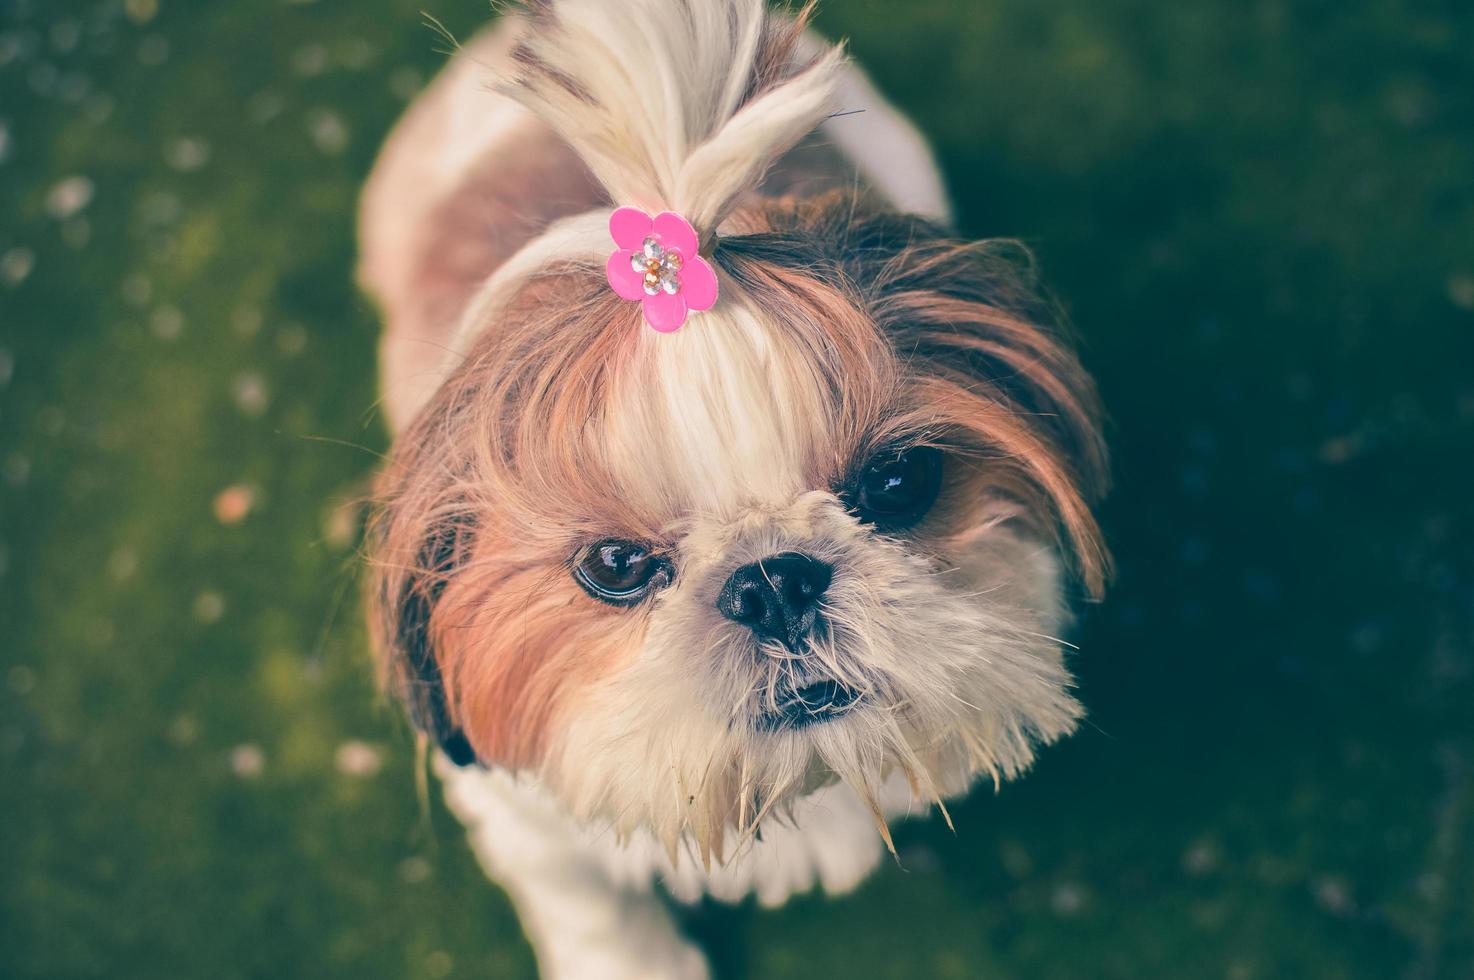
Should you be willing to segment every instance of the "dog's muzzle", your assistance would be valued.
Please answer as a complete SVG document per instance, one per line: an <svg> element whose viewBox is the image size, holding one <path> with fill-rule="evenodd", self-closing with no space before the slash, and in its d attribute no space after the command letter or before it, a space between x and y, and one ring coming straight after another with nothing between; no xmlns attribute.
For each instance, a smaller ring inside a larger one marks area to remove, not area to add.
<svg viewBox="0 0 1474 980"><path fill-rule="evenodd" d="M756 724L760 730L772 732L796 730L839 718L851 710L860 697L860 693L834 680L824 680L804 685L796 689L786 685L780 688L776 709L764 712L757 717Z"/></svg>

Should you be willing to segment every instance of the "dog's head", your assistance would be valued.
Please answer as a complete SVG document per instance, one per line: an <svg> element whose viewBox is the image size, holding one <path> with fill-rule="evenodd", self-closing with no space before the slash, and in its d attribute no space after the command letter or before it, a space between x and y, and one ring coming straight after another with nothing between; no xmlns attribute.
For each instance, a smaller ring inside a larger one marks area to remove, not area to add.
<svg viewBox="0 0 1474 980"><path fill-rule="evenodd" d="M393 449L371 538L380 647L392 681L419 723L456 759L537 771L578 815L715 849L813 788L840 778L871 801L884 776L901 770L922 800L960 793L980 774L1006 779L1030 764L1035 746L1070 732L1079 714L1058 641L1067 575L1097 593L1107 562L1089 506L1104 486L1104 461L1092 386L1036 296L1022 250L997 243L961 243L929 221L895 214L857 194L768 201L747 193L752 174L700 191L717 202L697 227L721 228L708 252L721 282L721 301L673 335L646 330L637 308L609 292L595 246L549 256L473 307L471 337L447 380ZM783 89L821 84L828 56L799 63L790 21L764 21L734 117ZM614 111L591 95L598 81L555 61L560 46L524 48L525 88L581 104L576 121ZM569 140L601 171L587 123Z"/></svg>

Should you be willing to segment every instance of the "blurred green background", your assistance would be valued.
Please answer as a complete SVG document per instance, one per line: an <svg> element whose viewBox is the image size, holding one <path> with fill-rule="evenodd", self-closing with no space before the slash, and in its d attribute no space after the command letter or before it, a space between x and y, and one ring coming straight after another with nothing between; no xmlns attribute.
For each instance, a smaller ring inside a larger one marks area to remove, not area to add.
<svg viewBox="0 0 1474 980"><path fill-rule="evenodd" d="M849 898L706 910L698 922L725 978L1474 977L1474 10L1468 2L1364 0L830 0L819 15L936 141L967 233L1031 241L1079 329L1111 414L1118 483L1103 515L1122 570L1108 602L1087 612L1074 661L1092 722L1021 782L955 807L956 837L935 820L899 829L900 857ZM0 0L0 977L531 977L532 961L507 902L481 875L439 801L417 802L407 726L373 692L355 590L356 497L386 442L374 406L374 315L350 283L354 197L386 129L444 57L445 43L421 24L422 7L464 37L486 17L482 0Z"/></svg>

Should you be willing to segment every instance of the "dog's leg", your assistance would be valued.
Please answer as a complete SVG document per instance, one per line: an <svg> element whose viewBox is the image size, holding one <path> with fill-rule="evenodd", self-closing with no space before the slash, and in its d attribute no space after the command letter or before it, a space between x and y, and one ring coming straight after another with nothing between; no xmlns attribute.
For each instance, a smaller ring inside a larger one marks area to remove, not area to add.
<svg viewBox="0 0 1474 980"><path fill-rule="evenodd" d="M669 911L652 889L638 890L621 886L557 804L530 780L519 780L508 773L440 766L447 803L468 829L471 843L485 871L511 895L545 980L707 980L709 975L703 954L678 934Z"/></svg>

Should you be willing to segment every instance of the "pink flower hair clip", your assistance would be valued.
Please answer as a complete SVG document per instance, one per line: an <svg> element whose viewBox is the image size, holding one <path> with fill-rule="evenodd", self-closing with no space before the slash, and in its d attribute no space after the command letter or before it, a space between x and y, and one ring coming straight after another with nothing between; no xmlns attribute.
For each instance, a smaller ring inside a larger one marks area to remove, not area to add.
<svg viewBox="0 0 1474 980"><path fill-rule="evenodd" d="M608 282L615 293L625 300L641 301L645 320L656 331L666 333L678 330L685 322L690 311L706 311L715 304L718 291L717 279L711 265L698 254L698 238L690 223L678 214L667 211L652 217L638 208L625 206L613 211L608 228L618 249L609 258L606 269Z"/></svg>

